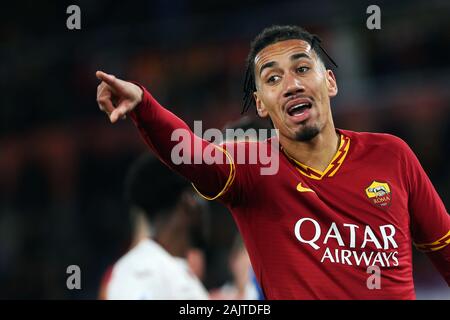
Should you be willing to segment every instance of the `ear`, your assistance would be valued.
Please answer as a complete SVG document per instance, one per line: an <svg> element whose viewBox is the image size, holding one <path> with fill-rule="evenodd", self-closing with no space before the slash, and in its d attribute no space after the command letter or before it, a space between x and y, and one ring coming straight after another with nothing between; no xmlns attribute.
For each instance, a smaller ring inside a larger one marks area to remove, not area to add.
<svg viewBox="0 0 450 320"><path fill-rule="evenodd" d="M338 91L338 89L336 79L334 73L331 71L333 70L326 70L326 80L327 84L328 92L329 97L333 97L337 95Z"/></svg>
<svg viewBox="0 0 450 320"><path fill-rule="evenodd" d="M258 115L262 118L266 118L268 116L268 112L264 104L259 95L258 91L255 91L253 94L254 96L256 107Z"/></svg>

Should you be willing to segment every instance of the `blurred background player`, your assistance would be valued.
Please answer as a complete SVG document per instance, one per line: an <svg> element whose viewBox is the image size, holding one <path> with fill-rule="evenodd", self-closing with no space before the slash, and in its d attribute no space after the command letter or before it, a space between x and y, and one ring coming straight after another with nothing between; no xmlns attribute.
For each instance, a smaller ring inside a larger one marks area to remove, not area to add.
<svg viewBox="0 0 450 320"><path fill-rule="evenodd" d="M241 237L237 234L230 252L228 264L229 264L229 268L232 275L232 280L227 282L219 288L210 291L210 298L220 300L262 300L263 298L262 292L256 280L247 251Z"/></svg>
<svg viewBox="0 0 450 320"><path fill-rule="evenodd" d="M204 223L205 212L200 203L188 189L189 185L185 179L174 173L158 160L146 153L133 164L128 173L125 185L125 196L133 224L133 237L130 251L123 256L105 275L100 291L100 299L207 299L208 295L199 278L203 277L204 263L201 251L195 248L200 246L205 234Z"/></svg>

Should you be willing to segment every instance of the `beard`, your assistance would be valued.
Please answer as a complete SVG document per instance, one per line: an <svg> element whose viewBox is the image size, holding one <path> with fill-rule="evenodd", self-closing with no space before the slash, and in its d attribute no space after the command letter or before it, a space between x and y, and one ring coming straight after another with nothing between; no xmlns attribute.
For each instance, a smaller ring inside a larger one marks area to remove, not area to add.
<svg viewBox="0 0 450 320"><path fill-rule="evenodd" d="M320 133L320 130L317 125L312 125L308 126L309 125L306 126L298 131L297 130L295 138L297 141L301 141L303 142L312 140L315 137Z"/></svg>

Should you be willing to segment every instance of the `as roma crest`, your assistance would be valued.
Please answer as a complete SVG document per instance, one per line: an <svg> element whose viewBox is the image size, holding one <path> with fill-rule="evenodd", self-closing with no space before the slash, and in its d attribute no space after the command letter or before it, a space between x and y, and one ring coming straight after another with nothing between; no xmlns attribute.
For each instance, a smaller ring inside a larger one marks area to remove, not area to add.
<svg viewBox="0 0 450 320"><path fill-rule="evenodd" d="M390 187L388 183L384 182L373 181L365 190L366 194L368 198L373 204L382 208L386 208L390 205L391 201L391 191Z"/></svg>

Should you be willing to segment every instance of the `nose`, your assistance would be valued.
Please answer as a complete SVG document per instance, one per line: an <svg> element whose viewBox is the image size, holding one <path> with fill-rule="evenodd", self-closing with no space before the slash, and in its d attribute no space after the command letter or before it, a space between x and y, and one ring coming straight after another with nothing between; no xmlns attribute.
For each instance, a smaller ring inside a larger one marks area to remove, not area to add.
<svg viewBox="0 0 450 320"><path fill-rule="evenodd" d="M305 89L302 83L296 76L289 73L285 76L284 83L284 91L283 96L285 97L289 97L296 94L301 93L305 91Z"/></svg>

